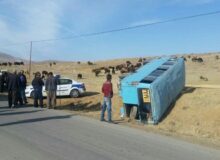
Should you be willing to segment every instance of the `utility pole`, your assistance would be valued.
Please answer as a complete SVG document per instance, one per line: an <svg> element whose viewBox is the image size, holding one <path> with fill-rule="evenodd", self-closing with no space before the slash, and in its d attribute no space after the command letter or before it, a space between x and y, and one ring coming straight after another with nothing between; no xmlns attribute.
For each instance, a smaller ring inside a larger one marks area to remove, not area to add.
<svg viewBox="0 0 220 160"><path fill-rule="evenodd" d="M29 66L29 80L31 77L31 69L32 55L32 40L30 43L30 53Z"/></svg>

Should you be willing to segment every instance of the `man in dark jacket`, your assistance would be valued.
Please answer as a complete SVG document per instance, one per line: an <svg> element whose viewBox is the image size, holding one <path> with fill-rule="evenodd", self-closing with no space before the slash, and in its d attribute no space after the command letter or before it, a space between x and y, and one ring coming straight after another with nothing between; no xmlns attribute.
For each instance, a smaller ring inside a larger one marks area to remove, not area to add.
<svg viewBox="0 0 220 160"><path fill-rule="evenodd" d="M19 90L20 94L19 92L21 98L24 104L25 103L26 104L27 103L27 99L25 93L26 86L27 84L27 80L25 74L24 76L24 71L22 70L19 74L20 85Z"/></svg>
<svg viewBox="0 0 220 160"><path fill-rule="evenodd" d="M16 107L17 103L17 95L19 87L19 81L16 71L14 73L10 73L9 72L7 81L8 93L8 103L10 108Z"/></svg>
<svg viewBox="0 0 220 160"><path fill-rule="evenodd" d="M37 72L35 75L35 77L32 82L32 85L34 89L34 107L38 107L38 101L39 99L39 104L42 109L43 107L43 100L42 89L44 84L41 78L41 76L40 72Z"/></svg>
<svg viewBox="0 0 220 160"><path fill-rule="evenodd" d="M3 78L3 76L1 72L0 75L0 92L3 92L4 83Z"/></svg>
<svg viewBox="0 0 220 160"><path fill-rule="evenodd" d="M7 74L9 73L5 72L2 72L0 76L0 92L4 92L4 91L7 87Z"/></svg>
<svg viewBox="0 0 220 160"><path fill-rule="evenodd" d="M57 78L54 77L52 72L51 71L48 75L48 77L46 81L45 88L45 89L47 92L47 108L49 109L51 107L54 109L56 106L56 99L57 83Z"/></svg>

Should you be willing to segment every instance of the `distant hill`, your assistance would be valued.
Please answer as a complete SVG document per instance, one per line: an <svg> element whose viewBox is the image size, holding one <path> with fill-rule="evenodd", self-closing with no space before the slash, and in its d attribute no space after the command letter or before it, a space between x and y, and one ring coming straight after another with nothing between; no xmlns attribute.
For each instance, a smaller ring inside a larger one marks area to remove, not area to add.
<svg viewBox="0 0 220 160"><path fill-rule="evenodd" d="M21 61L27 61L20 58L15 57L5 53L1 52L0 53L0 62L8 62Z"/></svg>

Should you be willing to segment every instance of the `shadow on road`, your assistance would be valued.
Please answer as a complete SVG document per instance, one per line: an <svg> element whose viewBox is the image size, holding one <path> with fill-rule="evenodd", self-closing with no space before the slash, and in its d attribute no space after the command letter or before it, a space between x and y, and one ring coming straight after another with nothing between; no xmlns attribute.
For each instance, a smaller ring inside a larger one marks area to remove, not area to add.
<svg viewBox="0 0 220 160"><path fill-rule="evenodd" d="M22 120L14 122L4 123L5 124L0 124L0 126L7 126L20 124L33 123L43 121L54 120L61 119L65 119L70 118L74 115L67 115L63 116L56 116L48 117L38 118L32 119Z"/></svg>
<svg viewBox="0 0 220 160"><path fill-rule="evenodd" d="M0 113L0 116L5 116L5 115L20 115L20 114L35 113L35 112L38 112L42 110L33 110L33 111L8 112L8 113ZM8 111L13 111L12 109ZM0 111L1 112L1 111Z"/></svg>
<svg viewBox="0 0 220 160"><path fill-rule="evenodd" d="M0 110L0 113L11 111L11 109L8 109L8 106L7 109L6 108L2 108L0 109L4 109L6 110Z"/></svg>
<svg viewBox="0 0 220 160"><path fill-rule="evenodd" d="M92 101L86 103L81 101L80 101L76 104L73 103L62 106L57 107L58 110L69 110L76 111L89 112L100 111L101 109L101 104L100 102L96 103L92 103Z"/></svg>
<svg viewBox="0 0 220 160"><path fill-rule="evenodd" d="M20 105L18 104L15 108L15 109L22 108L33 108L33 105L32 104L28 104ZM0 113L2 109L11 109L7 106L0 106ZM8 102L7 101L7 103L8 103Z"/></svg>
<svg viewBox="0 0 220 160"><path fill-rule="evenodd" d="M6 94L0 93L0 101L8 101L8 96Z"/></svg>
<svg viewBox="0 0 220 160"><path fill-rule="evenodd" d="M6 106L7 107L0 107L0 110L5 109L10 109L10 108Z"/></svg>
<svg viewBox="0 0 220 160"><path fill-rule="evenodd" d="M88 91L86 92L81 96L78 98L83 97L87 97L101 94L98 92ZM60 99L70 98L70 96L58 96L55 98ZM45 99L47 98L45 97L44 97Z"/></svg>

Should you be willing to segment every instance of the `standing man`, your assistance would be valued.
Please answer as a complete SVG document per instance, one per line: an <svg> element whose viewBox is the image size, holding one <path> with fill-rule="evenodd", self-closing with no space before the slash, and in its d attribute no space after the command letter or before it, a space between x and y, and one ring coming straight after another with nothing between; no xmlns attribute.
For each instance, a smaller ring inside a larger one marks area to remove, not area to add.
<svg viewBox="0 0 220 160"><path fill-rule="evenodd" d="M7 81L8 73L6 72L1 72L0 75L1 73L0 78L0 92L4 92L5 88L8 88L7 87L7 83L8 79ZM6 90L7 90L8 89L6 89Z"/></svg>
<svg viewBox="0 0 220 160"><path fill-rule="evenodd" d="M23 102L23 103L27 104L28 103L27 100L25 93L26 86L27 84L27 80L25 74L24 76L24 72L22 69L19 75L20 83L20 95Z"/></svg>
<svg viewBox="0 0 220 160"><path fill-rule="evenodd" d="M53 110L56 106L56 99L57 83L57 78L53 76L53 73L51 72L49 72L47 80L46 79L45 89L47 93L47 107L49 110L52 106Z"/></svg>
<svg viewBox="0 0 220 160"><path fill-rule="evenodd" d="M14 73L8 73L7 85L8 89L8 103L10 108L12 108L16 107L17 103L18 97L17 98L19 87L19 80L17 74L17 73L15 70Z"/></svg>
<svg viewBox="0 0 220 160"><path fill-rule="evenodd" d="M107 74L106 79L107 79L105 83L103 84L102 88L102 92L104 95L104 99L101 112L101 119L99 120L104 121L105 121L104 117L106 109L107 107L108 117L108 122L112 122L112 118L111 111L112 111L111 106L111 100L113 96L113 89L111 81L112 77L111 74Z"/></svg>
<svg viewBox="0 0 220 160"><path fill-rule="evenodd" d="M38 101L39 99L39 104L42 109L43 107L43 100L42 89L44 84L41 78L41 76L40 72L37 72L35 75L35 77L32 82L32 85L34 89L34 107L38 107Z"/></svg>
<svg viewBox="0 0 220 160"><path fill-rule="evenodd" d="M3 78L3 76L1 72L0 73L0 92L3 92L4 83Z"/></svg>
<svg viewBox="0 0 220 160"><path fill-rule="evenodd" d="M46 83L46 81L48 77L48 72L46 71L42 71L42 79L44 83L45 85Z"/></svg>

